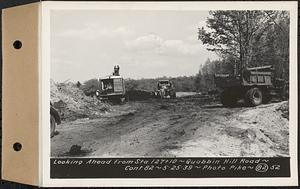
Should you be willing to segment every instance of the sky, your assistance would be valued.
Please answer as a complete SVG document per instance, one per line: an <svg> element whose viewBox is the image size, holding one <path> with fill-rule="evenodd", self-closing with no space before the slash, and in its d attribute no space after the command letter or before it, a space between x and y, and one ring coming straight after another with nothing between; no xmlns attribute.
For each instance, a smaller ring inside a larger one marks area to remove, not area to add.
<svg viewBox="0 0 300 189"><path fill-rule="evenodd" d="M55 10L51 12L51 79L57 82L62 82L67 80L76 82L77 81L83 82L89 79L106 77L112 73L114 65L120 65L120 74L125 78L131 78L135 79L146 78L189 76L195 75L199 71L200 67L208 58L212 60L219 58L212 52L207 51L205 46L197 38L198 27L204 26L206 18L209 16L208 11L180 11L144 10Z"/></svg>

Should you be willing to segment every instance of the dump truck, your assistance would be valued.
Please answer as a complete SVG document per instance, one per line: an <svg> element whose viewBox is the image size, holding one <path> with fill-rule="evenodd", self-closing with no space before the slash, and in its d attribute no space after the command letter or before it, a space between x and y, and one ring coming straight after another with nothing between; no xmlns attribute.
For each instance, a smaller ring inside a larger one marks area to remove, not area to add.
<svg viewBox="0 0 300 189"><path fill-rule="evenodd" d="M56 125L59 125L61 123L61 119L58 112L56 110L52 105L52 103L50 103L50 136L51 138L55 135L56 131Z"/></svg>
<svg viewBox="0 0 300 189"><path fill-rule="evenodd" d="M234 75L226 74L215 74L214 80L217 88L221 89L220 99L222 104L225 106L235 106L238 100L243 99L246 104L250 106L257 106L263 103L268 103L273 96L280 96L283 100L288 98L288 88L289 84L283 79L279 78L275 78L274 73L274 68L270 65L265 66L255 67L249 68L245 68L241 70L240 74L232 74Z"/></svg>
<svg viewBox="0 0 300 189"><path fill-rule="evenodd" d="M101 90L97 90L96 92L96 96L101 100L104 101L108 101L117 103L124 102L126 99L126 95L125 84L124 80L122 76L120 76L119 71L120 67L119 66L115 66L114 69L114 71L112 75L105 77L107 78L99 79L99 81L101 86Z"/></svg>
<svg viewBox="0 0 300 189"><path fill-rule="evenodd" d="M157 84L157 93L156 91L157 96L161 98L161 99L166 98L176 98L176 94L174 85L173 85L172 81L168 80L159 80Z"/></svg>

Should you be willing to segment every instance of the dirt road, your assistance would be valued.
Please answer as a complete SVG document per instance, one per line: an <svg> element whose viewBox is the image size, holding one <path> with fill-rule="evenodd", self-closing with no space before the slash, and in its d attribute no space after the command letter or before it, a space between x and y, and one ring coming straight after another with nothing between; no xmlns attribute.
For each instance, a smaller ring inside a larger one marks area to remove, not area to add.
<svg viewBox="0 0 300 189"><path fill-rule="evenodd" d="M51 139L51 154L53 157L62 156L82 156L105 157L137 157L145 156L178 157L191 156L200 157L243 156L257 156L261 157L266 156L288 156L288 119L283 117L279 108L288 102L283 102L264 105L256 107L246 107L226 108L216 102L205 99L187 98L167 99L163 100L157 99L151 99L146 101L130 102L123 105L117 105L113 106L113 111L107 113L98 119L82 119L70 122L64 122L56 128L60 133ZM69 152L72 145L77 145L82 148L76 153Z"/></svg>

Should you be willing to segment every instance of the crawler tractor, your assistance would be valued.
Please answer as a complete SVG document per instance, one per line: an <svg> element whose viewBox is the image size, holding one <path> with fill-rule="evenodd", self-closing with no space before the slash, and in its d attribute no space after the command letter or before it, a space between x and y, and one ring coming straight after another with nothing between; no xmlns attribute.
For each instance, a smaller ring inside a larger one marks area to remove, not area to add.
<svg viewBox="0 0 300 189"><path fill-rule="evenodd" d="M126 98L126 96L125 85L123 77L120 76L119 71L119 66L116 66L115 65L113 74L103 79L99 79L101 87L101 90L97 90L96 92L96 96L101 100L104 101L108 101L117 103L124 102Z"/></svg>
<svg viewBox="0 0 300 189"><path fill-rule="evenodd" d="M245 68L241 71L239 75L219 74L215 74L215 82L216 86L222 90L220 97L221 103L225 106L234 106L238 100L243 99L247 105L251 106L255 106L259 105L263 103L268 103L273 96L279 96L283 99L288 98L288 82L282 79L274 77L273 70L272 66L260 66L262 67Z"/></svg>

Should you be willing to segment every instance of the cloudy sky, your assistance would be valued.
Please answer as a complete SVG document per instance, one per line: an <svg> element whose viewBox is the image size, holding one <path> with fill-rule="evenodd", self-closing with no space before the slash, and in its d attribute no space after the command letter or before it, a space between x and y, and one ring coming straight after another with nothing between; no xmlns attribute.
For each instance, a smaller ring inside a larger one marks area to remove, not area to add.
<svg viewBox="0 0 300 189"><path fill-rule="evenodd" d="M205 24L205 19L209 16L207 11L164 11L158 10L154 11L120 10L56 10L51 12L51 78L59 82L67 80L74 81L84 81L93 78L104 77L112 73L114 65L120 65L120 71L122 76L126 78L152 78L164 76L188 76L195 75L198 71L201 65L209 58L212 60L218 58L215 54L206 50L206 49L197 38L197 28Z"/></svg>

